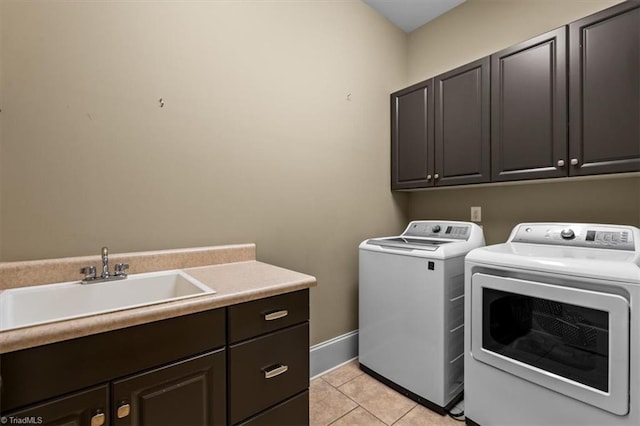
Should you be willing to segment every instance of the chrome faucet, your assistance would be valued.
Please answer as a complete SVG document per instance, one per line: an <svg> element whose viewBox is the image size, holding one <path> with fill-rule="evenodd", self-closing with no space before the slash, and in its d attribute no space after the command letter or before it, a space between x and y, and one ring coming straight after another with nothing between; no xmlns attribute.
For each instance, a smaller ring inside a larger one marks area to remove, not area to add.
<svg viewBox="0 0 640 426"><path fill-rule="evenodd" d="M101 276L97 276L95 266L85 266L79 271L84 275L84 279L80 282L83 284L126 279L127 275L125 271L129 268L129 265L125 263L117 263L114 267L114 273L109 273L108 256L108 247L103 247L101 252L102 272Z"/></svg>
<svg viewBox="0 0 640 426"><path fill-rule="evenodd" d="M102 278L105 279L109 277L108 264L108 248L106 247L102 247Z"/></svg>

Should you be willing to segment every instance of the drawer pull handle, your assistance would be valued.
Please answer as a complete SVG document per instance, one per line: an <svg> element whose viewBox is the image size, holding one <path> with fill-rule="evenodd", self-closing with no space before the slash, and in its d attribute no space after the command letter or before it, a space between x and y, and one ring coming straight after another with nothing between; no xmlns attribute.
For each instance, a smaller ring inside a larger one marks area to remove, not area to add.
<svg viewBox="0 0 640 426"><path fill-rule="evenodd" d="M267 314L264 315L264 319L267 321L270 321L282 318L287 316L288 314L288 310L281 310Z"/></svg>
<svg viewBox="0 0 640 426"><path fill-rule="evenodd" d="M97 413L91 417L91 426L103 426L105 423L105 414L100 412L101 413Z"/></svg>
<svg viewBox="0 0 640 426"><path fill-rule="evenodd" d="M274 366L263 369L264 375L265 375L265 379L269 379L280 375L284 373L288 370L288 366L286 365L279 364Z"/></svg>

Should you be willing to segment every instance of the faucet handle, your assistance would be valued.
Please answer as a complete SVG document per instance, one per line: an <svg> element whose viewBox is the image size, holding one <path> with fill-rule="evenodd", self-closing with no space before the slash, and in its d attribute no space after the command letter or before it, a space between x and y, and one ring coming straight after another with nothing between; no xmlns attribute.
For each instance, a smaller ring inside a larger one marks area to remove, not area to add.
<svg viewBox="0 0 640 426"><path fill-rule="evenodd" d="M80 273L84 274L85 275L84 280L91 279L95 279L96 277L96 267L94 266L86 266L80 269Z"/></svg>
<svg viewBox="0 0 640 426"><path fill-rule="evenodd" d="M117 276L126 276L125 270L129 268L129 264L125 263L116 263L114 267L114 274Z"/></svg>

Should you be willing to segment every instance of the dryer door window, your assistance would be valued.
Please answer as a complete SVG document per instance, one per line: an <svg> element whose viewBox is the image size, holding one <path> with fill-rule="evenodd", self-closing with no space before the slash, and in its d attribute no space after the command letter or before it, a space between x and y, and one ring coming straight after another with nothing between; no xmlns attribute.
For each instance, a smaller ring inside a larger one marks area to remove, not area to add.
<svg viewBox="0 0 640 426"><path fill-rule="evenodd" d="M487 288L483 288L482 300L483 304L482 347L493 352L529 365L589 386L608 393L609 361L609 314L604 311L551 300Z"/></svg>
<svg viewBox="0 0 640 426"><path fill-rule="evenodd" d="M618 295L544 283L477 273L472 275L471 308L471 350L473 358L522 378L579 400L620 415L628 414L629 370L629 303L624 297Z"/></svg>

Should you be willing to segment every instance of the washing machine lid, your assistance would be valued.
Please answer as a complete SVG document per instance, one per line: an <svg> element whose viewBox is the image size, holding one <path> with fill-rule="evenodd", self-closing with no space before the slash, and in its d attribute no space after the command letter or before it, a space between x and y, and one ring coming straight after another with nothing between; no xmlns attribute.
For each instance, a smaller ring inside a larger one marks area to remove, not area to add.
<svg viewBox="0 0 640 426"><path fill-rule="evenodd" d="M465 261L500 267L540 271L561 275L579 276L640 284L640 229L630 226L564 223L525 223L515 227L506 243L488 246L473 250L466 256Z"/></svg>
<svg viewBox="0 0 640 426"><path fill-rule="evenodd" d="M373 238L360 243L360 250L374 251L420 257L443 258L462 256L474 248L484 246L484 238L482 230L479 226L473 223L454 221L412 221L401 235L397 236Z"/></svg>
<svg viewBox="0 0 640 426"><path fill-rule="evenodd" d="M389 237L385 238L369 239L367 244L375 245L383 247L416 250L436 251L441 245L453 242L453 240L449 241L399 237Z"/></svg>

